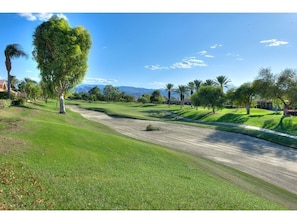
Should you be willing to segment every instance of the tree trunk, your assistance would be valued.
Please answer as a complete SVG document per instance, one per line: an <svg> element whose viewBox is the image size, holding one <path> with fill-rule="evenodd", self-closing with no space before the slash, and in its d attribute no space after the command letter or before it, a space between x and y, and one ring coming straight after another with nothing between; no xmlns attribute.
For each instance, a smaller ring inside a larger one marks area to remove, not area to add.
<svg viewBox="0 0 297 223"><path fill-rule="evenodd" d="M66 112L64 98L62 93L59 97L60 103L60 112L61 114L65 114Z"/></svg>
<svg viewBox="0 0 297 223"><path fill-rule="evenodd" d="M7 85L8 89L8 95L7 96L9 100L11 98L10 93L11 95L11 79L10 81L11 78L9 72L8 73L8 87Z"/></svg>
<svg viewBox="0 0 297 223"><path fill-rule="evenodd" d="M246 114L249 115L250 113L250 106L248 104L246 107Z"/></svg>

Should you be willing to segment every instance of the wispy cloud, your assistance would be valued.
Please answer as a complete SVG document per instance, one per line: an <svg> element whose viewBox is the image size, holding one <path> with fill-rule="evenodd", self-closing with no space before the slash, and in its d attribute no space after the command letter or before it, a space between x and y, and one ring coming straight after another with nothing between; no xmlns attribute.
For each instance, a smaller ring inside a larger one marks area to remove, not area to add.
<svg viewBox="0 0 297 223"><path fill-rule="evenodd" d="M212 49L214 49L218 47L222 47L224 45L220 44L215 44L209 47Z"/></svg>
<svg viewBox="0 0 297 223"><path fill-rule="evenodd" d="M171 68L174 69L178 69L176 68L183 69L187 69L195 67L207 66L204 62L203 60L198 59L195 57L188 57L184 58L181 62L178 62L172 65Z"/></svg>
<svg viewBox="0 0 297 223"><path fill-rule="evenodd" d="M227 57L231 57L235 58L235 60L239 61L243 61L244 59L238 54L231 53L227 53L226 55Z"/></svg>
<svg viewBox="0 0 297 223"><path fill-rule="evenodd" d="M19 13L19 16L26 18L29 21L35 21L37 20L42 21L46 21L50 19L54 14L52 13ZM66 16L63 14L56 14L58 17L63 18L67 20L68 20Z"/></svg>
<svg viewBox="0 0 297 223"><path fill-rule="evenodd" d="M145 67L146 69L155 70L173 69L188 69L196 67L208 66L207 65L203 60L198 59L195 57L185 57L180 61L175 63L170 66L151 65L146 65Z"/></svg>
<svg viewBox="0 0 297 223"><path fill-rule="evenodd" d="M85 78L83 82L83 83L88 84L113 84L118 82L117 80L111 79L95 78Z"/></svg>
<svg viewBox="0 0 297 223"><path fill-rule="evenodd" d="M265 44L265 46L272 47L276 47L282 45L288 44L288 42L275 39L271 39L267 40L263 40L259 42L262 44Z"/></svg>
<svg viewBox="0 0 297 223"><path fill-rule="evenodd" d="M167 67L163 67L159 65L146 65L145 67L146 69L155 70L170 69Z"/></svg>
<svg viewBox="0 0 297 223"><path fill-rule="evenodd" d="M197 53L200 55L208 58L212 58L215 57L209 54L208 53L206 50L204 50Z"/></svg>

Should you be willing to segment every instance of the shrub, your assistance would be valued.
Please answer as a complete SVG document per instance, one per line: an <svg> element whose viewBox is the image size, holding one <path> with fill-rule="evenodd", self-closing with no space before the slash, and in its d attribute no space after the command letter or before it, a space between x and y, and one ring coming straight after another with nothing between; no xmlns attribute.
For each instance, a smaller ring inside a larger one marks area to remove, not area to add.
<svg viewBox="0 0 297 223"><path fill-rule="evenodd" d="M9 107L11 104L11 100L7 99L3 100L5 99L1 99L0 102L0 109L3 109Z"/></svg>
<svg viewBox="0 0 297 223"><path fill-rule="evenodd" d="M152 125L150 124L146 127L146 131L156 131L160 130L160 128Z"/></svg>
<svg viewBox="0 0 297 223"><path fill-rule="evenodd" d="M17 106L21 106L25 104L26 100L26 98L19 98L13 101L13 105Z"/></svg>

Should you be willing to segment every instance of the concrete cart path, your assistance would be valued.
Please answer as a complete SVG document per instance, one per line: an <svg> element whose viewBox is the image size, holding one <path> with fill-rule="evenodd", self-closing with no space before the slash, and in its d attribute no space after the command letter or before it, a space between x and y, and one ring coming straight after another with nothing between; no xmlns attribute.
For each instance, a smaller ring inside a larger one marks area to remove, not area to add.
<svg viewBox="0 0 297 223"><path fill-rule="evenodd" d="M108 126L125 135L133 138L165 146L177 150L205 157L235 168L288 190L289 191L297 194L297 149L294 149L276 144L252 137L240 134L221 131L216 130L166 122L141 120L122 118L114 118L109 116L104 113L79 108L76 106L67 106L72 110L79 113L84 117L90 120L96 121ZM160 131L145 131L147 124L160 127Z"/></svg>

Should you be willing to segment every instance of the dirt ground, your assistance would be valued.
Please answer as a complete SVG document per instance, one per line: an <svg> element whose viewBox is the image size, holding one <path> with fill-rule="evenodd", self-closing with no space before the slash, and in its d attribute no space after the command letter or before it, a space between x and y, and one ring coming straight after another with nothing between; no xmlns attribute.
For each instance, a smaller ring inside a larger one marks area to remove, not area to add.
<svg viewBox="0 0 297 223"><path fill-rule="evenodd" d="M133 138L161 145L177 150L208 158L224 164L230 166L257 177L288 190L289 191L297 194L297 150L240 134L226 132L215 130L165 122L139 120L123 118L112 118L103 113L89 110L81 109L75 106L67 106L72 110L79 113L84 117L91 120L99 122L114 129L123 134ZM145 131L148 124L159 127L160 131Z"/></svg>

